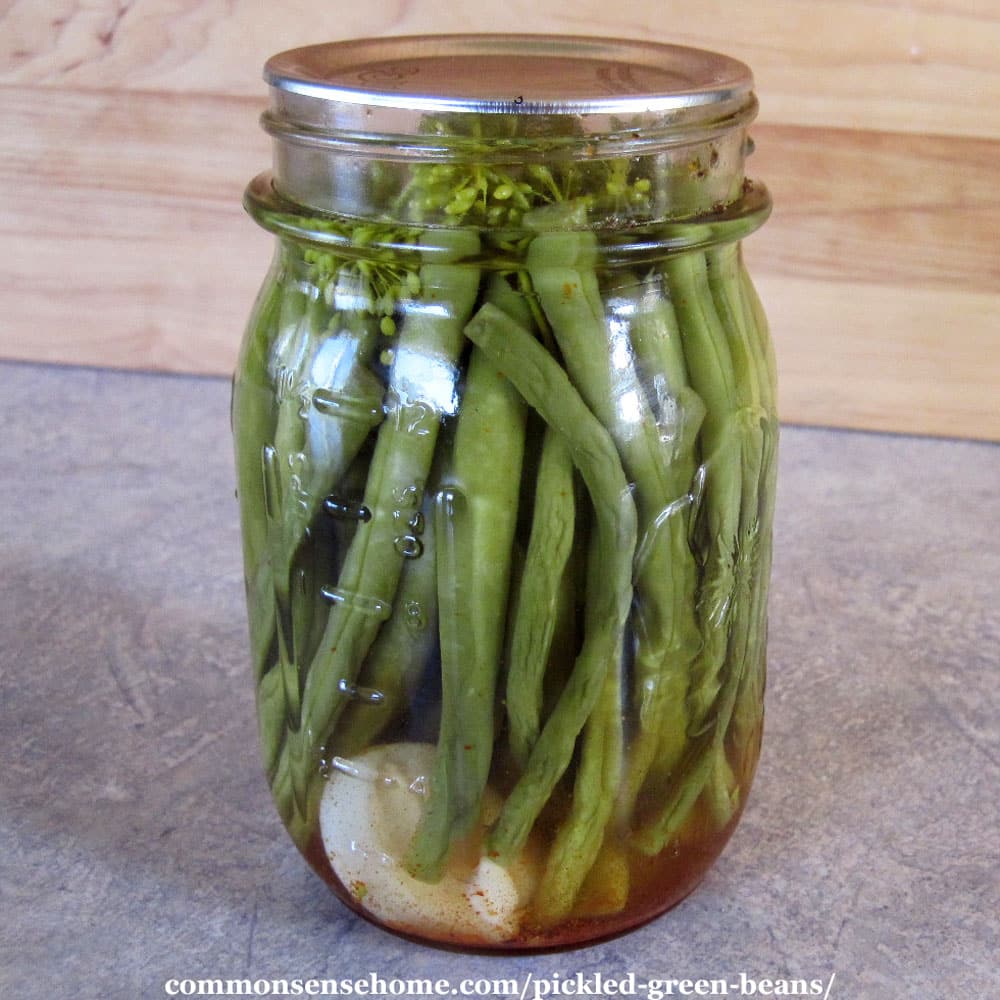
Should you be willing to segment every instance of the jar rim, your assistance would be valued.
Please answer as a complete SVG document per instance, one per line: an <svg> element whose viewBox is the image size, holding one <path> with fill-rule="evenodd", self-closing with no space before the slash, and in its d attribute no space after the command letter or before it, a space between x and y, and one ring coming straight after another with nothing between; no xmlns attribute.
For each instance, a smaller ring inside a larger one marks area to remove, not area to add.
<svg viewBox="0 0 1000 1000"><path fill-rule="evenodd" d="M442 115L448 124L437 123L437 139L452 132L461 137L466 116L505 115L523 119L517 134L536 134L535 124L549 139L615 134L625 129L688 130L752 117L756 109L752 73L745 64L729 56L697 48L642 40L530 34L443 34L351 39L290 49L270 57L263 76L272 89L272 109L264 118L268 131L333 136L337 134L426 138L428 116Z"/></svg>

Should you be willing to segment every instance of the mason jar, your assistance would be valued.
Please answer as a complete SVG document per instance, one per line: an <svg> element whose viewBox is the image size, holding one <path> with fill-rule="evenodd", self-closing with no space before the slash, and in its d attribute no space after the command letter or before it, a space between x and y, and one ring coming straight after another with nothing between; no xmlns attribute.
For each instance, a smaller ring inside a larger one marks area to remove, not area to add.
<svg viewBox="0 0 1000 1000"><path fill-rule="evenodd" d="M233 416L253 673L265 770L282 823L308 862L350 908L384 927L418 939L478 949L562 947L619 933L672 907L695 887L724 847L745 805L760 746L777 428L774 368L764 315L742 260L740 242L766 220L770 197L743 169L756 105L749 69L724 55L675 46L583 37L459 35L356 40L283 51L265 66L272 101L262 123L274 142L274 169L249 183L245 207L277 243L245 335L234 383Z"/></svg>

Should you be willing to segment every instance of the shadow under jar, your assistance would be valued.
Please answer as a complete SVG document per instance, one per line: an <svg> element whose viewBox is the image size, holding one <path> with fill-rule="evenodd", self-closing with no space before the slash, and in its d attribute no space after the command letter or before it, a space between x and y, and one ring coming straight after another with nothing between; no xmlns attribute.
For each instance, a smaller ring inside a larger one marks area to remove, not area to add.
<svg viewBox="0 0 1000 1000"><path fill-rule="evenodd" d="M739 241L763 223L771 205L764 187L744 177L748 125L757 110L748 68L718 53L638 42L535 36L427 36L321 44L276 55L265 68L272 100L262 122L274 140L274 172L254 179L245 196L250 215L277 237L276 252L248 325L234 382L233 414L253 665L264 763L277 808L296 846L348 906L389 929L427 941L478 949L524 949L583 944L638 925L677 903L698 883L730 837L745 803L760 748L777 429L774 367L764 316L742 261Z"/></svg>

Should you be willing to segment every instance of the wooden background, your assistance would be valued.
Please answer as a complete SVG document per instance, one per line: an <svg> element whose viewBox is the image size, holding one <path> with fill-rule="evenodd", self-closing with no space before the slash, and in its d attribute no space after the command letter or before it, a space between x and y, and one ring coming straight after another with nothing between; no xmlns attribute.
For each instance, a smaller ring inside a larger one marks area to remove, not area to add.
<svg viewBox="0 0 1000 1000"><path fill-rule="evenodd" d="M770 185L776 205L772 220L745 247L771 320L781 369L781 410L786 421L1000 439L1000 7L995 0L767 0L739 3L728 0L577 0L471 0L453 10L421 0L286 0L0 0L0 357L216 374L230 371L247 311L271 252L270 238L243 216L239 203L245 182L269 165L269 144L256 122L267 95L259 74L266 56L286 47L342 37L434 31L537 31L644 37L719 49L743 59L754 68L762 110L750 172Z"/></svg>

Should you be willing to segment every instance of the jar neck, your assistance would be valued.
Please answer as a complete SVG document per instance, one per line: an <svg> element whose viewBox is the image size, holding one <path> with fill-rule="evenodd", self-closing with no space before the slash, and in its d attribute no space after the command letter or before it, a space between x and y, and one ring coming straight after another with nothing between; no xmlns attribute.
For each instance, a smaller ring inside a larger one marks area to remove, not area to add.
<svg viewBox="0 0 1000 1000"><path fill-rule="evenodd" d="M569 122L514 115L458 116L459 126L446 117L428 117L420 138L305 128L269 111L262 121L274 140L273 188L283 199L321 213L404 225L471 226L495 228L547 227L547 218L569 227L622 228L701 217L731 206L743 196L748 125L757 107L754 102L719 120L666 128L626 127L601 135L575 133Z"/></svg>

